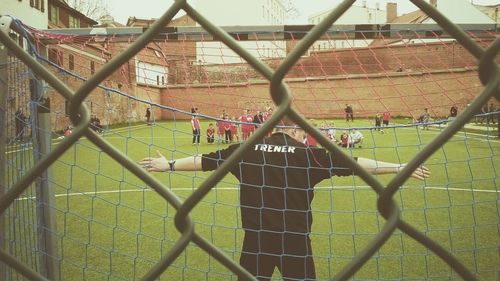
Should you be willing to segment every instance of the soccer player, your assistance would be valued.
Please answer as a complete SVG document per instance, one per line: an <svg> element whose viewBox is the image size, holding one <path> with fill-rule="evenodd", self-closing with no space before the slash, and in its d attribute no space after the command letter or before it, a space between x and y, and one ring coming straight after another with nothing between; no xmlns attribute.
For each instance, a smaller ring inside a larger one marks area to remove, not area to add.
<svg viewBox="0 0 500 281"><path fill-rule="evenodd" d="M265 112L263 114L263 122L265 122L270 118L271 118L273 111L272 107L267 107ZM270 137L272 134L272 132L269 132L267 136L268 137Z"/></svg>
<svg viewBox="0 0 500 281"><path fill-rule="evenodd" d="M224 122L225 113L221 114L220 119L216 121L217 133L218 139L218 143L224 142L224 137L225 133L224 124L225 120Z"/></svg>
<svg viewBox="0 0 500 281"><path fill-rule="evenodd" d="M212 123L210 123L206 131L207 138L207 142L208 144L212 144L214 143L215 135L215 130Z"/></svg>
<svg viewBox="0 0 500 281"><path fill-rule="evenodd" d="M382 118L383 122L383 124L386 128L389 124L389 123L391 116L389 111L385 111L383 114Z"/></svg>
<svg viewBox="0 0 500 281"><path fill-rule="evenodd" d="M327 125L327 134L330 140L334 142L336 142L336 134L335 125L332 121L331 123L328 127Z"/></svg>
<svg viewBox="0 0 500 281"><path fill-rule="evenodd" d="M195 115L192 115L191 124L192 125L193 139L192 138L193 145L197 145L200 143L200 139L201 131L200 121L196 115L196 112Z"/></svg>
<svg viewBox="0 0 500 281"><path fill-rule="evenodd" d="M343 147L347 148L349 144L349 136L346 131L343 131L341 135L340 134L340 138L338 144L339 145Z"/></svg>
<svg viewBox="0 0 500 281"><path fill-rule="evenodd" d="M227 114L224 116L224 120L222 124L224 129L225 141L225 143L232 143L233 138L232 135L231 127L231 123Z"/></svg>
<svg viewBox="0 0 500 281"><path fill-rule="evenodd" d="M316 275L310 238L312 219L311 205L314 194L314 186L323 180L336 176L349 176L355 174L344 161L340 160L335 154L321 148L305 146L301 141L304 131L295 127L278 128L271 137L263 139L252 148L244 153L236 164L231 167L230 173L240 181L240 199L242 227L245 232L239 264L260 280L269 280L277 266L284 280L316 280ZM183 171L212 171L217 169L241 144L233 144L226 148L210 153L169 161L159 153L157 158L147 157L139 162L148 172ZM396 174L406 165L383 162L359 157L355 159L358 164L373 174ZM423 166L418 168L412 173L412 177L422 180L430 175L429 170ZM281 125L293 126L292 122L285 117Z"/></svg>
<svg viewBox="0 0 500 281"><path fill-rule="evenodd" d="M90 120L90 128L99 133L102 133L103 131L103 127L99 118L94 114L92 118Z"/></svg>
<svg viewBox="0 0 500 281"><path fill-rule="evenodd" d="M427 107L426 109L425 107L424 111L425 112L421 114L419 118L419 122L423 124L423 128L424 130L428 130L428 124L430 120L430 114Z"/></svg>
<svg viewBox="0 0 500 281"><path fill-rule="evenodd" d="M253 124L250 124L253 122L253 118L249 112L249 110L247 109L245 109L243 114L244 115L240 116L239 121L244 123L241 125L242 135L242 141L246 141L251 134L253 133L255 128Z"/></svg>
<svg viewBox="0 0 500 281"><path fill-rule="evenodd" d="M253 118L253 123L255 123L255 129L259 128L264 121L263 118L263 113L261 111L257 110L257 111Z"/></svg>
<svg viewBox="0 0 500 281"><path fill-rule="evenodd" d="M353 108L351 104L346 104L344 109L346 116L346 121L349 122L349 118L350 119L352 123L354 118L353 115Z"/></svg>
<svg viewBox="0 0 500 281"><path fill-rule="evenodd" d="M375 117L375 130L381 131L382 117L380 114L381 113L377 113Z"/></svg>
<svg viewBox="0 0 500 281"><path fill-rule="evenodd" d="M234 141L239 142L239 124L235 121L237 121L235 117L233 116L231 120L230 118L230 126L231 136L231 140L236 140Z"/></svg>
<svg viewBox="0 0 500 281"><path fill-rule="evenodd" d="M151 125L150 121L151 115L151 111L149 107L148 108L147 106L145 115L146 119L147 125Z"/></svg>
<svg viewBox="0 0 500 281"><path fill-rule="evenodd" d="M355 148L356 144L359 144L359 146L361 149L364 138L363 134L357 129L355 127L352 132L349 135L349 147Z"/></svg>
<svg viewBox="0 0 500 281"><path fill-rule="evenodd" d="M450 114L449 117L451 118L455 118L458 114L458 107L456 105L452 105L454 106L451 106L450 110Z"/></svg>

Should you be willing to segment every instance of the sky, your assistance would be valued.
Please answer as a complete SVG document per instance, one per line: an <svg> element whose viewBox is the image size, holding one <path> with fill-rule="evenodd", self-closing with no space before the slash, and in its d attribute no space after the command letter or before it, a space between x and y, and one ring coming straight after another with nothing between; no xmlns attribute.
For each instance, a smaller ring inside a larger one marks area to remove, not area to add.
<svg viewBox="0 0 500 281"><path fill-rule="evenodd" d="M147 19L154 18L159 18L172 4L174 0L143 0L135 1L113 0L102 0L115 20L120 23L125 24L130 16ZM287 24L307 24L307 19L309 15L335 7L341 0L292 0L294 6L299 10L300 14L296 19L288 20ZM386 2L393 2L398 4L398 16L418 9L408 0L366 0L367 7L375 7L375 3L380 3L380 8L385 9ZM487 5L499 4L500 0L473 0L474 4ZM189 3L196 8L196 1L212 1L216 4L217 0L188 0ZM363 1L357 0L354 5L361 6Z"/></svg>

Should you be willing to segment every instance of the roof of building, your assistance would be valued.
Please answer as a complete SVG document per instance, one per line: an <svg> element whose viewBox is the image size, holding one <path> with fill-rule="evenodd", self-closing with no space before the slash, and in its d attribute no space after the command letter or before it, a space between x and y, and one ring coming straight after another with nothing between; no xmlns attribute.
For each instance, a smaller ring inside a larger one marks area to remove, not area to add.
<svg viewBox="0 0 500 281"><path fill-rule="evenodd" d="M474 24L478 23L485 24L493 23L495 22L479 10L481 6L472 4L466 0L437 0L437 10L453 22L459 24ZM391 23L434 23L434 20L420 10L419 10L405 14L394 19ZM500 4L495 5L500 7Z"/></svg>
<svg viewBox="0 0 500 281"><path fill-rule="evenodd" d="M483 7L488 8L500 8L500 2L499 4L485 5L473 4L474 6L479 8Z"/></svg>
<svg viewBox="0 0 500 281"><path fill-rule="evenodd" d="M183 15L181 16L173 19L166 25L170 27L177 26L196 26L196 22L190 17L187 15ZM126 26L130 26L132 27L136 26L143 27L148 27L153 24L156 20L155 18L151 19L146 19L138 18L134 16L135 17L129 17L127 21Z"/></svg>
<svg viewBox="0 0 500 281"><path fill-rule="evenodd" d="M403 15L395 18L391 23L422 23L430 17L423 12L424 11L418 10Z"/></svg>

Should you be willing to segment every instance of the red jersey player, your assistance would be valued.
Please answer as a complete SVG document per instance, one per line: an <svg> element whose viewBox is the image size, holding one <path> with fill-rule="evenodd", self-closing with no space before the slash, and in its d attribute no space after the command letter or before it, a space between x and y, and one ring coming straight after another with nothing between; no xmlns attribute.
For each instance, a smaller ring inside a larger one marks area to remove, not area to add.
<svg viewBox="0 0 500 281"><path fill-rule="evenodd" d="M208 144L212 144L214 143L215 135L215 130L212 123L210 123L209 126L206 131L207 137L207 142Z"/></svg>
<svg viewBox="0 0 500 281"><path fill-rule="evenodd" d="M387 111L386 110L383 114L382 118L383 120L383 124L384 126L388 126L389 124L390 117L390 113Z"/></svg>
<svg viewBox="0 0 500 281"><path fill-rule="evenodd" d="M239 121L243 122L242 126L241 124L242 136L242 141L243 141L247 140L250 135L254 132L255 126L251 123L253 123L253 116L250 114L248 109L245 109L243 114L244 115L240 116Z"/></svg>
<svg viewBox="0 0 500 281"><path fill-rule="evenodd" d="M234 140L237 142L239 142L239 134L238 132L239 124L236 123L236 119L234 116L230 121L231 140L231 141Z"/></svg>

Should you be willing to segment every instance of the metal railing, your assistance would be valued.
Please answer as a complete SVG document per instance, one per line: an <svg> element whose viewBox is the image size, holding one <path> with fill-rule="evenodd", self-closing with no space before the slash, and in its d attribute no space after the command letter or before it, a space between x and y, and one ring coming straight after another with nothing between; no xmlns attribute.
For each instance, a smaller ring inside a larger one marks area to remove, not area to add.
<svg viewBox="0 0 500 281"><path fill-rule="evenodd" d="M475 280L475 276L449 252L401 218L400 211L393 198L399 188L424 161L441 147L492 97L500 98L500 76L495 58L500 49L500 39L498 39L486 50L477 45L467 34L423 0L410 0L418 7L433 19L452 37L479 60L479 75L485 89L458 118L446 128L419 153L385 186L331 142L292 107L292 93L284 81L285 75L314 42L324 34L339 17L356 1L346 0L339 5L320 23L313 27L275 70L262 63L239 45L229 34L206 19L184 0L177 0L155 23L120 55L115 57L106 64L77 90L73 91L9 38L10 18L2 16L0 24L0 41L13 54L26 64L37 75L51 86L70 103L70 117L75 127L72 134L57 145L17 182L0 196L0 215L4 212L38 177L66 151L82 137L87 137L88 139L153 189L178 211L175 216L175 226L182 235L169 251L149 271L142 279L153 280L160 276L185 249L190 242L194 242L239 277L249 280L256 279L214 245L196 232L190 214L193 209L216 184L228 173L231 166L260 139L273 129L285 114L314 137L321 145L341 158L378 194L378 211L387 220L381 230L366 247L355 256L332 280L347 280L366 263L375 252L381 248L395 230L399 229L426 247L437 255L465 280ZM192 195L183 202L170 190L138 165L89 128L90 122L90 112L83 102L93 90L120 66L128 61L160 33L180 10L184 11L207 31L220 40L245 60L258 72L270 82L270 95L277 107L271 118L220 167L207 178ZM45 280L44 276L34 271L3 250L0 250L0 261L13 268L28 279L37 280Z"/></svg>

